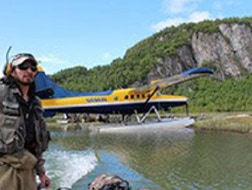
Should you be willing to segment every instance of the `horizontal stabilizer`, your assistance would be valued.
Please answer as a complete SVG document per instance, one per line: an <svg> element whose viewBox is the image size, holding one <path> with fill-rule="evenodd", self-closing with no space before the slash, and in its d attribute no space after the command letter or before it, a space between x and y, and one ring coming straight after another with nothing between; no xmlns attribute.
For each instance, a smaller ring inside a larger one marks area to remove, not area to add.
<svg viewBox="0 0 252 190"><path fill-rule="evenodd" d="M52 97L52 96L54 93L53 89L51 88L45 88L47 89L42 89L38 91L37 89L36 94L36 95L42 99L44 99Z"/></svg>
<svg viewBox="0 0 252 190"><path fill-rule="evenodd" d="M176 75L159 80L156 80L158 81L151 84L145 85L141 87L137 88L131 91L134 92L144 92L162 88L167 88L172 86L186 81L191 80L195 78L206 76L213 74L213 70L209 68L205 67L199 67L201 68L196 68L189 70L188 70L177 75Z"/></svg>

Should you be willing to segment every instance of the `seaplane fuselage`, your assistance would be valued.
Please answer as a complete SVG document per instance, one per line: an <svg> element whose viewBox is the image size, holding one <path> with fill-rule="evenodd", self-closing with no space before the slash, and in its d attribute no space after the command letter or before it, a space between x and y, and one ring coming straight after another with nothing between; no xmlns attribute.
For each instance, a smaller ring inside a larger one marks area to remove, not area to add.
<svg viewBox="0 0 252 190"><path fill-rule="evenodd" d="M46 111L68 113L85 113L108 114L131 114L136 112L139 113L146 113L153 105L157 108L168 109L173 107L185 105L189 99L184 96L167 95L157 92L147 101L146 101L152 92L133 92L133 88L128 88L126 89L112 90L108 91L103 95L78 96L70 97L51 98L42 100L42 106Z"/></svg>

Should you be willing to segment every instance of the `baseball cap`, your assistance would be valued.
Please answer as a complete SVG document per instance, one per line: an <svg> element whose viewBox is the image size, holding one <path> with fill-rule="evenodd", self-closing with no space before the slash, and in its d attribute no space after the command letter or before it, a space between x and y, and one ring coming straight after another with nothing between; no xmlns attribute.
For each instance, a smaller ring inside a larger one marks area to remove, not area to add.
<svg viewBox="0 0 252 190"><path fill-rule="evenodd" d="M26 53L19 53L21 54L16 54L18 55L13 56L13 58L11 62L11 66L14 67L19 65L23 63L28 60L32 61L37 67L38 63L32 54Z"/></svg>

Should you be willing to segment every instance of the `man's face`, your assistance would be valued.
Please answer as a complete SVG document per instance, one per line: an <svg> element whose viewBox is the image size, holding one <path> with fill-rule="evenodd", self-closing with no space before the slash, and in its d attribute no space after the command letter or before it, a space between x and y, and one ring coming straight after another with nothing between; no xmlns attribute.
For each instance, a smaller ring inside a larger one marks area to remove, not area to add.
<svg viewBox="0 0 252 190"><path fill-rule="evenodd" d="M12 72L12 75L16 81L22 85L26 85L27 86L31 84L34 80L35 77L37 73L37 68L33 61L27 60L26 61L19 65L14 68Z"/></svg>

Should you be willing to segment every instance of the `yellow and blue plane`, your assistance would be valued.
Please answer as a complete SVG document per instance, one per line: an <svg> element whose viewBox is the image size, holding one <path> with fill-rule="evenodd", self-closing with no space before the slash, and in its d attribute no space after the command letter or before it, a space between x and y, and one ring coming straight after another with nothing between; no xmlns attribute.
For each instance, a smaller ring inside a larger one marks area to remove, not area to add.
<svg viewBox="0 0 252 190"><path fill-rule="evenodd" d="M205 67L198 67L167 78L162 79L141 87L135 88L129 88L103 91L101 92L74 92L63 88L51 80L45 73L41 67L35 79L37 95L41 98L43 107L45 111L45 116L52 116L56 113L78 113L113 114L130 115L136 113L148 113L152 108L159 109L161 108L165 110L179 106L187 105L188 101L188 98L184 96L169 95L160 93L159 89L171 87L172 86L196 78L206 76L213 74L212 69Z"/></svg>

